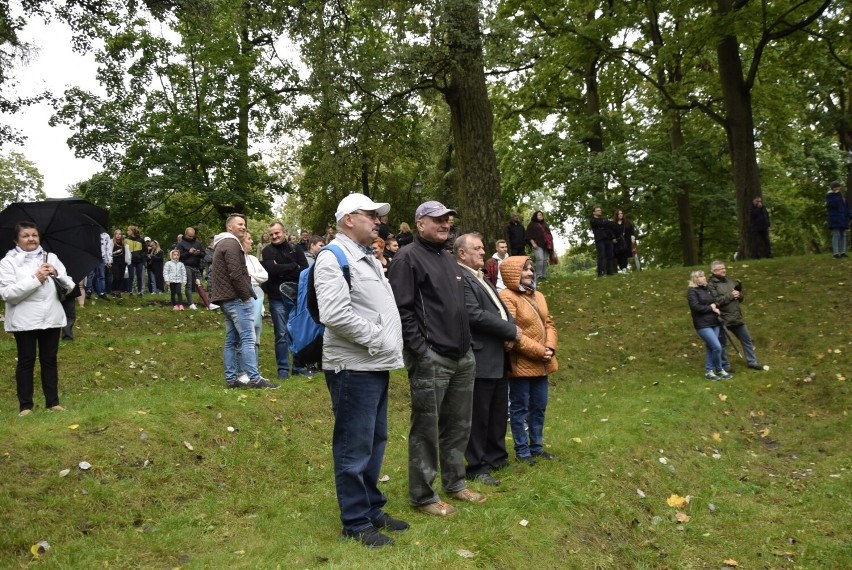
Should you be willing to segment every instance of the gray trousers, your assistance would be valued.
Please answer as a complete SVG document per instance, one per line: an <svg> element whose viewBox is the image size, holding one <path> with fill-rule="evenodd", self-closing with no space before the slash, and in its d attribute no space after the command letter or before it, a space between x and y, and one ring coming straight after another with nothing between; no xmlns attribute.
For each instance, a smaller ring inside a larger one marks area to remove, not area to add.
<svg viewBox="0 0 852 570"><path fill-rule="evenodd" d="M415 506L433 503L440 500L433 486L436 479L440 458L442 488L450 494L466 488L464 456L470 433L475 369L475 362L472 349L459 359L448 358L437 354L430 349L423 357L408 350L404 351L405 364L408 372L411 394L411 424L409 438L409 501Z"/></svg>

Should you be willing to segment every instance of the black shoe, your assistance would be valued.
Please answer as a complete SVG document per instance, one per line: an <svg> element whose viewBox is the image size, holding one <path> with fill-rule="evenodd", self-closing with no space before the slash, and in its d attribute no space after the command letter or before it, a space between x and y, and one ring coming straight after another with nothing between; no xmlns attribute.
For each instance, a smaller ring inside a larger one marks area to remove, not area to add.
<svg viewBox="0 0 852 570"><path fill-rule="evenodd" d="M759 363L756 363L752 364L748 364L748 368L756 370L763 370L763 365L762 365Z"/></svg>
<svg viewBox="0 0 852 570"><path fill-rule="evenodd" d="M362 531L349 531L344 529L341 534L341 538L351 538L359 541L368 548L382 548L382 547L394 544L394 540L380 533L372 526L367 529Z"/></svg>
<svg viewBox="0 0 852 570"><path fill-rule="evenodd" d="M725 372L729 373L733 373L734 372L734 368L732 366L728 365L723 368Z"/></svg>
<svg viewBox="0 0 852 570"><path fill-rule="evenodd" d="M557 456L554 455L548 452L543 450L542 452L532 454L534 457L541 458L549 460L558 460Z"/></svg>
<svg viewBox="0 0 852 570"><path fill-rule="evenodd" d="M383 512L380 517L372 521L373 526L377 529L386 529L393 532L401 532L407 530L410 525L404 521L396 519Z"/></svg>
<svg viewBox="0 0 852 570"><path fill-rule="evenodd" d="M488 472L474 475L468 477L471 481L476 482L482 483L487 485L498 486L502 483L500 480L494 477Z"/></svg>
<svg viewBox="0 0 852 570"><path fill-rule="evenodd" d="M516 458L519 462L524 463L530 466L535 466L536 462L534 458L530 456L520 457L520 456Z"/></svg>
<svg viewBox="0 0 852 570"><path fill-rule="evenodd" d="M847 258L847 254L844 252L845 253L841 253L840 256L842 258Z"/></svg>
<svg viewBox="0 0 852 570"><path fill-rule="evenodd" d="M259 377L258 379L250 381L247 386L247 387L255 389L277 389L280 387L279 384L273 383L262 377Z"/></svg>

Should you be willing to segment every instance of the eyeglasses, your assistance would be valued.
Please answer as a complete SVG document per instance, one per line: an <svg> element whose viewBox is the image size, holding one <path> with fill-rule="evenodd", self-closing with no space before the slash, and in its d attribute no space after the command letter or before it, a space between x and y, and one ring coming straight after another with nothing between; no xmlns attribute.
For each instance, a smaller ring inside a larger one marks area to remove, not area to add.
<svg viewBox="0 0 852 570"><path fill-rule="evenodd" d="M380 216L377 212L366 212L358 210L354 212L349 213L351 214L349 215L359 214L364 216L370 219L377 220L378 220Z"/></svg>

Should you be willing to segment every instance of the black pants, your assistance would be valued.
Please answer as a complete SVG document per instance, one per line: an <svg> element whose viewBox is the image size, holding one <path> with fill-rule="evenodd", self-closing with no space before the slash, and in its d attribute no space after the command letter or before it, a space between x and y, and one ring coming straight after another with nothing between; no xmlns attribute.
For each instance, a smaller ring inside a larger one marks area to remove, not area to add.
<svg viewBox="0 0 852 570"><path fill-rule="evenodd" d="M173 282L169 284L171 297L171 302L173 306L179 305L183 305L182 284L178 282Z"/></svg>
<svg viewBox="0 0 852 570"><path fill-rule="evenodd" d="M56 328L14 332L16 342L18 359L16 370L17 393L20 411L33 408L34 371L37 349L40 365L42 386L47 408L59 405L58 390L58 370L57 357L61 328Z"/></svg>
<svg viewBox="0 0 852 570"><path fill-rule="evenodd" d="M120 294L124 289L124 273L127 266L124 261L118 262L114 259L112 267L112 294Z"/></svg>
<svg viewBox="0 0 852 570"><path fill-rule="evenodd" d="M474 382L471 431L465 454L467 476L472 477L482 474L488 473L489 469L497 469L505 465L508 459L505 443L508 409L508 380L505 376L500 379L488 379L476 378Z"/></svg>
<svg viewBox="0 0 852 570"><path fill-rule="evenodd" d="M595 242L597 253L597 276L614 275L614 247L611 240L603 240Z"/></svg>
<svg viewBox="0 0 852 570"><path fill-rule="evenodd" d="M772 258L770 238L769 237L769 230L764 230L762 231L758 231L752 232L753 243L754 245L753 258L757 259L766 258Z"/></svg>

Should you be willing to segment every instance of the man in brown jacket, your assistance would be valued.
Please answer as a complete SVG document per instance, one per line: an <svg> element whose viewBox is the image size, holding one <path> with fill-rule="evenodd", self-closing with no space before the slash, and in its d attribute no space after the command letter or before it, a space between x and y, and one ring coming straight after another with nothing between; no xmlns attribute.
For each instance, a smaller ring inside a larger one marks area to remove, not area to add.
<svg viewBox="0 0 852 570"><path fill-rule="evenodd" d="M241 242L246 232L246 219L239 214L228 216L225 226L227 230L215 236L214 242L213 265L217 268L213 275L213 294L210 301L220 306L225 319L226 337L223 356L226 384L228 388L279 388L278 384L272 383L262 377L258 369L254 332L254 321L251 300L254 296ZM250 380L246 385L237 380L239 373L244 371Z"/></svg>

